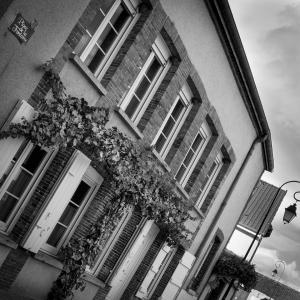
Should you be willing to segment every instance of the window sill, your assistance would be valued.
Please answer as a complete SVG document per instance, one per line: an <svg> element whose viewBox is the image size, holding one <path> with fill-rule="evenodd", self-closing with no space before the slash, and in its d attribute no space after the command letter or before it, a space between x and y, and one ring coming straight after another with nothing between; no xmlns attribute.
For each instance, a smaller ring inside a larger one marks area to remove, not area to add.
<svg viewBox="0 0 300 300"><path fill-rule="evenodd" d="M118 113L122 118L130 127L138 139L143 139L144 137L144 136L140 131L138 128L131 120L122 109L118 106L114 108L114 111Z"/></svg>
<svg viewBox="0 0 300 300"><path fill-rule="evenodd" d="M34 255L34 258L51 266L56 268L60 270L63 268L63 263L59 261L59 260L52 256L47 254L40 251L38 253Z"/></svg>
<svg viewBox="0 0 300 300"><path fill-rule="evenodd" d="M167 164L161 157L157 151L152 147L151 146L152 150L152 151L155 156L158 160L159 162L164 168L168 173L169 171L170 173L171 169Z"/></svg>
<svg viewBox="0 0 300 300"><path fill-rule="evenodd" d="M194 209L197 214L198 214L201 219L204 219L205 217L205 216L198 207L194 206Z"/></svg>
<svg viewBox="0 0 300 300"><path fill-rule="evenodd" d="M59 260L52 256L47 254L40 251L33 257L37 260L47 264L57 269L62 270L63 267L63 263L59 261ZM98 287L102 287L103 289L107 285L92 275L88 273L85 273L83 278L88 282Z"/></svg>
<svg viewBox="0 0 300 300"><path fill-rule="evenodd" d="M15 242L13 240L3 233L0 233L0 244L7 246L13 249L16 249L18 246L19 245Z"/></svg>
<svg viewBox="0 0 300 300"><path fill-rule="evenodd" d="M175 182L176 186L178 191L187 199L191 198L190 197L189 195L180 184L176 181Z"/></svg>
<svg viewBox="0 0 300 300"><path fill-rule="evenodd" d="M100 94L105 95L107 94L107 92L103 85L100 82L88 68L81 60L78 56L77 54L73 53L71 57L71 59L74 63L82 72L90 82L100 93Z"/></svg>

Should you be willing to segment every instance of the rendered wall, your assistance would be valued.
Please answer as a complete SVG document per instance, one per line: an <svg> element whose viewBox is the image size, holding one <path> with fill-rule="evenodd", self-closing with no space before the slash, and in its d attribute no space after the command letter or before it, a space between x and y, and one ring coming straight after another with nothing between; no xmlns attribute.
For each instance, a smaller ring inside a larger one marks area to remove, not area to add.
<svg viewBox="0 0 300 300"><path fill-rule="evenodd" d="M89 0L80 0L76 1L70 0L66 0L62 1L58 0L14 0L0 21L0 91L1 97L0 104L1 108L0 113L0 127L3 123L3 121L16 103L18 99L28 99L44 73L37 68L42 64L54 57L78 20ZM7 29L14 19L17 13L21 13L26 20L32 22L36 19L38 24L33 35L26 44L20 44L18 40ZM55 13L49 13L55 11Z"/></svg>

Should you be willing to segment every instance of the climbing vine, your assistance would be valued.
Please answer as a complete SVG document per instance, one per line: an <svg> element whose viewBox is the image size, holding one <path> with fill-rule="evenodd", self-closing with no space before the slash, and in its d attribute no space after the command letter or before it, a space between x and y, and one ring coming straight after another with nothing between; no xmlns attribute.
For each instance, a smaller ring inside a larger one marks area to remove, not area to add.
<svg viewBox="0 0 300 300"><path fill-rule="evenodd" d="M243 286L246 291L251 291L251 289L255 287L257 280L257 275L255 270L255 266L247 261L242 261L242 259L232 253L224 252L216 264L214 268L213 272L216 276L215 282L217 285L220 280L225 278L231 280L238 280Z"/></svg>
<svg viewBox="0 0 300 300"><path fill-rule="evenodd" d="M174 192L175 188L174 181L169 174L162 171L150 149L141 144L135 143L116 128L105 128L109 118L109 108L89 106L85 100L68 95L58 74L53 71L52 63L48 63L43 66L45 73L44 78L50 89L48 96L41 100L33 120L29 122L23 118L21 123L10 125L8 130L0 132L0 138L15 137L24 137L39 146L48 148L66 148L70 147L80 150L90 158L94 167L104 169L110 178L111 187L114 192L113 199L108 200L103 213L97 221L90 229L88 235L79 239L73 240L61 250L63 268L48 295L48 299L65 299L73 294L74 289L84 289L84 274L87 267L92 266L94 261L126 210L132 207L138 207L141 211L142 215L155 221L165 233L169 245L173 246L179 244L182 239L189 239L190 233L185 226L185 222L191 218L189 212L190 204Z"/></svg>

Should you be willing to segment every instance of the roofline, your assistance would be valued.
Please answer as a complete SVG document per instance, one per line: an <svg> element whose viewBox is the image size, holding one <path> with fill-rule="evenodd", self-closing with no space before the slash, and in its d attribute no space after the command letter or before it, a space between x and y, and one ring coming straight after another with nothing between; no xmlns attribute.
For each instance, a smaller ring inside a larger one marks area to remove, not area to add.
<svg viewBox="0 0 300 300"><path fill-rule="evenodd" d="M256 86L238 31L229 5L227 0L204 0L208 9L217 31L228 59L244 102L253 124L259 137L267 136L267 138L261 140L264 159L265 170L272 171L274 167L273 152L272 147L271 134L264 111Z"/></svg>

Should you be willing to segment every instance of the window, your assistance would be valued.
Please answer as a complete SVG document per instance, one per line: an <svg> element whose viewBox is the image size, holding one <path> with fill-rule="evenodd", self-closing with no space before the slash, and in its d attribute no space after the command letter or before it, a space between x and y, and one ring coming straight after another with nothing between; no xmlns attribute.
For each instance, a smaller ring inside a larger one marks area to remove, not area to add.
<svg viewBox="0 0 300 300"><path fill-rule="evenodd" d="M184 187L186 184L188 180L202 153L204 149L208 142L211 132L207 124L205 123L200 129L195 138L186 155L175 176L175 179Z"/></svg>
<svg viewBox="0 0 300 300"><path fill-rule="evenodd" d="M138 123L141 117L145 111L159 84L164 75L167 71L171 63L168 60L170 53L161 36L159 36L155 41L152 46L152 50L148 58L132 86L127 95L121 104L121 108L124 110L126 115L136 124Z"/></svg>
<svg viewBox="0 0 300 300"><path fill-rule="evenodd" d="M151 292L153 292L157 285L160 278L160 275L165 271L171 260L175 251L172 251L170 247L165 244L159 252L154 261L151 267L142 283L136 295L138 297L141 299L148 299L152 297Z"/></svg>
<svg viewBox="0 0 300 300"><path fill-rule="evenodd" d="M212 165L206 175L202 184L200 188L201 193L196 205L197 208L200 208L203 202L203 201L207 196L219 172L222 166L222 161L221 154L218 154Z"/></svg>
<svg viewBox="0 0 300 300"><path fill-rule="evenodd" d="M5 231L17 213L31 187L35 181L43 166L46 162L48 156L46 150L42 149L38 146L34 146L32 143L23 142L21 146L10 162L0 180L0 228Z"/></svg>
<svg viewBox="0 0 300 300"><path fill-rule="evenodd" d="M190 101L192 97L192 93L187 85L185 85L180 92L169 112L155 139L153 143L154 144L154 148L160 156L164 159L166 156L187 115L191 108Z"/></svg>
<svg viewBox="0 0 300 300"><path fill-rule="evenodd" d="M195 259L195 256L190 253L186 250L175 270L170 280L164 290L160 298L160 299L165 300L170 300L177 299L177 297L181 287L182 287L184 282L192 267Z"/></svg>
<svg viewBox="0 0 300 300"><path fill-rule="evenodd" d="M81 48L84 48L80 56L80 58L86 65L93 74L97 77L101 77L107 69L108 66L119 49L128 32L133 24L133 20L136 15L137 1L133 0L119 0L115 1L102 1L96 14L90 23L85 29L86 33L83 38Z"/></svg>
<svg viewBox="0 0 300 300"><path fill-rule="evenodd" d="M214 259L221 245L222 241L221 237L217 236L216 236L210 244L207 250L203 259L202 258L202 263L198 269L198 270L195 277L192 281L190 287L191 290L197 291L197 290L202 282L207 272L211 266L212 262Z"/></svg>
<svg viewBox="0 0 300 300"><path fill-rule="evenodd" d="M95 264L91 268L87 267L87 271L93 274L98 274L101 269L102 269L106 259L108 258L110 250L111 251L112 250L121 234L124 229L124 228L129 221L132 215L132 208L130 207L125 210L120 220L113 231L111 235L108 237L104 248L95 260Z"/></svg>
<svg viewBox="0 0 300 300"><path fill-rule="evenodd" d="M42 247L42 250L52 254L56 254L62 245L65 241L72 228L76 222L82 214L85 207L89 200L95 192L99 182L98 180L100 175L90 166L83 176L77 187L71 197L67 201L67 205L63 211L62 209L62 213L45 243Z"/></svg>

